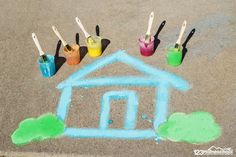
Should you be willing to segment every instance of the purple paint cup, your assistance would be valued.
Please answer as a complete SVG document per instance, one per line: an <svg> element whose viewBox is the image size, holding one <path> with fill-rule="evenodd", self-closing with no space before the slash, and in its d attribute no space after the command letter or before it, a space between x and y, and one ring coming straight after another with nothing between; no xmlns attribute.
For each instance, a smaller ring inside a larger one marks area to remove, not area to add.
<svg viewBox="0 0 236 157"><path fill-rule="evenodd" d="M141 55L145 56L149 56L153 55L154 51L154 38L152 35L151 38L149 42L147 43L145 43L145 41L144 37L139 38L139 43L140 51Z"/></svg>

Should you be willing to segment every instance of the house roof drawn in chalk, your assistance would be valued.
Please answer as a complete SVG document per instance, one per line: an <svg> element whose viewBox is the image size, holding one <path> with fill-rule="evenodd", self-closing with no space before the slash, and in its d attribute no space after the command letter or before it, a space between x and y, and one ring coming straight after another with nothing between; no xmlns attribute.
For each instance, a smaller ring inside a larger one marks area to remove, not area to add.
<svg viewBox="0 0 236 157"><path fill-rule="evenodd" d="M138 99L137 92L133 90L129 90L109 91L103 94L101 104L100 123L98 128L66 128L64 135L72 137L87 138L98 138L141 139L145 139L158 137L155 132L155 129L162 123L166 121L168 110L169 89L174 88L178 90L185 91L189 89L190 87L187 81L176 75L162 70L157 69L147 64L136 58L129 55L124 50L120 50L112 54L98 59L92 63L87 65L70 76L56 87L62 91L61 97L57 109L57 115L61 120L65 121L66 119L72 96L72 88L92 88L110 86L124 86L147 87L152 87L156 88L155 108L153 118L153 129L145 129L143 130L135 129L136 125L136 118L139 104ZM143 76L134 76L130 75L120 76L113 76L99 77L85 78L86 76L95 71L116 62L121 62L126 64L143 73ZM125 99L127 102L124 124L124 128L118 129L109 129L108 120L109 120L110 104L111 100L116 100L118 99Z"/></svg>

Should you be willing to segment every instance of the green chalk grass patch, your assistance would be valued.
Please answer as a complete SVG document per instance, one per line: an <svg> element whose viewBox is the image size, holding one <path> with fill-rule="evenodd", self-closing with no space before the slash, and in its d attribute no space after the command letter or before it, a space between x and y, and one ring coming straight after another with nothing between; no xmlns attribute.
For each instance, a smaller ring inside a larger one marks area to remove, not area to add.
<svg viewBox="0 0 236 157"><path fill-rule="evenodd" d="M36 119L32 118L26 119L21 122L18 127L11 136L12 142L17 145L23 145L27 144L32 141L40 141L45 139L54 138L60 136L64 132L65 126L63 122L59 119L53 114L50 113L42 115Z"/></svg>
<svg viewBox="0 0 236 157"><path fill-rule="evenodd" d="M210 113L202 111L196 111L198 112L193 112L189 114L181 113L178 112L171 115L165 123L161 124L159 128L157 130L158 136L159 134L162 138L177 142L181 142L181 141L190 143L194 144L198 144L207 143L216 139L221 135L221 129L219 125L214 121L214 118Z"/></svg>

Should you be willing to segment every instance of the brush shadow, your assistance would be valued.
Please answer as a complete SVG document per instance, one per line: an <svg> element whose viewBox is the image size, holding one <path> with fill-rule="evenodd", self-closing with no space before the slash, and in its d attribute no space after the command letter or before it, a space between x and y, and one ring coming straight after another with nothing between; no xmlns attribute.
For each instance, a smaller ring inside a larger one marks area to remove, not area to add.
<svg viewBox="0 0 236 157"><path fill-rule="evenodd" d="M160 43L161 42L159 38L158 39L159 34L165 25L166 21L164 20L160 25L155 35L154 36L154 52L155 52L157 48Z"/></svg>
<svg viewBox="0 0 236 157"><path fill-rule="evenodd" d="M57 72L65 62L66 60L66 58L62 57L59 56L59 53L61 45L61 40L59 40L57 44L56 51L54 57L55 64L56 74Z"/></svg>
<svg viewBox="0 0 236 157"><path fill-rule="evenodd" d="M110 43L110 40L108 39L102 39L101 43L102 41L102 54L104 52L107 47Z"/></svg>
<svg viewBox="0 0 236 157"><path fill-rule="evenodd" d="M99 25L96 25L96 29L95 27L96 31L96 35L99 36L100 36L100 29Z"/></svg>
<svg viewBox="0 0 236 157"><path fill-rule="evenodd" d="M182 56L182 63L184 59L186 54L187 54L188 50L187 47L186 49L187 44L194 34L195 32L195 27L194 30L193 28L187 37L185 41L182 45L183 48L182 53L183 53Z"/></svg>
<svg viewBox="0 0 236 157"><path fill-rule="evenodd" d="M86 55L88 51L86 46L80 46L81 45L79 44L80 40L79 33L76 33L75 38L76 44L79 45L80 47L80 63Z"/></svg>
<svg viewBox="0 0 236 157"><path fill-rule="evenodd" d="M86 46L80 46L80 62L81 62L88 52L88 50Z"/></svg>
<svg viewBox="0 0 236 157"><path fill-rule="evenodd" d="M79 33L76 33L75 40L77 45L81 45L79 43Z"/></svg>
<svg viewBox="0 0 236 157"><path fill-rule="evenodd" d="M102 46L102 55L103 53L107 47L110 43L110 40L105 38L101 40ZM99 36L100 36L100 29L99 25L96 25L95 32L96 30L96 35Z"/></svg>

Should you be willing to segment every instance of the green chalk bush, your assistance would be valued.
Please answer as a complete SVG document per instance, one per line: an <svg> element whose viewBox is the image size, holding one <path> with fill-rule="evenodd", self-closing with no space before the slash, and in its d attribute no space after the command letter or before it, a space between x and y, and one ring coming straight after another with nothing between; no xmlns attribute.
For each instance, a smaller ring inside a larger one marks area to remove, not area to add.
<svg viewBox="0 0 236 157"><path fill-rule="evenodd" d="M163 138L166 139L177 142L181 142L181 141L190 143L194 144L198 144L207 143L216 139L221 135L221 129L219 125L214 121L214 118L210 113L202 111L197 111L199 112L193 112L189 114L181 113L175 113L171 115L165 123L161 124L159 128L157 130L157 134Z"/></svg>
<svg viewBox="0 0 236 157"><path fill-rule="evenodd" d="M27 144L32 141L40 141L45 139L54 138L59 136L63 134L65 127L64 123L53 114L49 113L47 114L45 114L36 119L32 118L26 119L21 122L18 127L11 136L12 142L17 145L23 145Z"/></svg>

